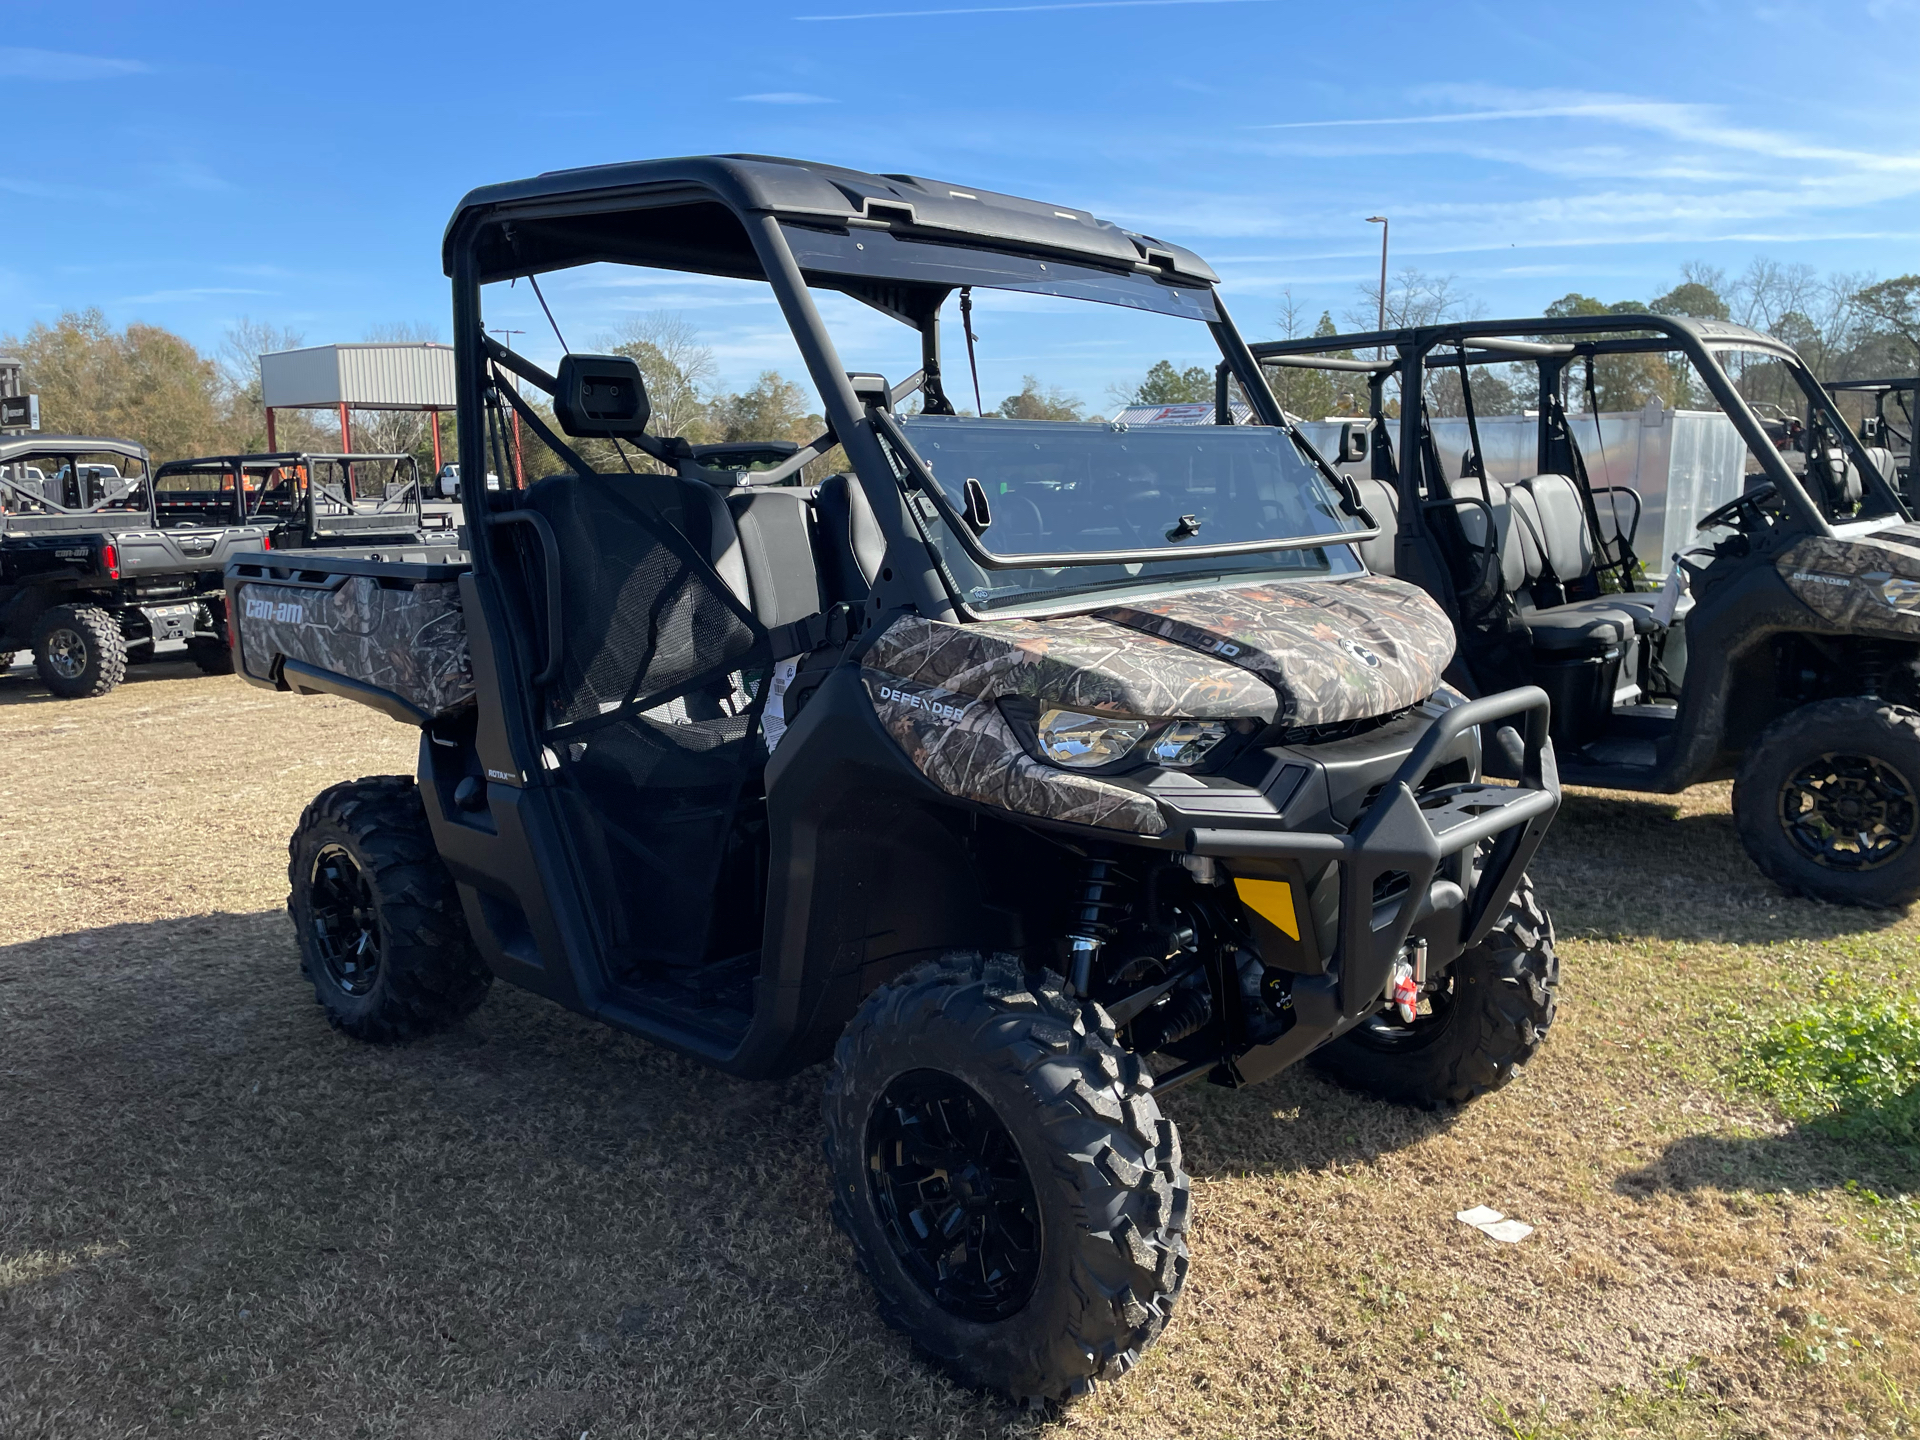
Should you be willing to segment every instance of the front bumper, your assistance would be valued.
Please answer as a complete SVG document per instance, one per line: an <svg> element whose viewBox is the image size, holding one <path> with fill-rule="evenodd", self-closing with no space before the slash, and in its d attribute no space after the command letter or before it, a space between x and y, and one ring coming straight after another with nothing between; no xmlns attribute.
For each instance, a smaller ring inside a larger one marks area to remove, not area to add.
<svg viewBox="0 0 1920 1440"><path fill-rule="evenodd" d="M1255 828L1192 828L1185 837L1188 852L1218 860L1245 897L1253 892L1243 882L1285 883L1292 898L1278 921L1255 919L1266 966L1293 973L1291 1025L1279 1036L1228 1061L1227 1083L1253 1083L1283 1068L1380 1009L1394 965L1415 941L1425 941L1431 974L1483 939L1499 919L1558 809L1561 789L1548 736L1548 696L1536 687L1523 687L1454 707L1437 717L1349 834L1330 834ZM1422 789L1430 774L1465 732L1476 727L1503 748L1517 738L1522 752L1519 784L1462 783Z"/></svg>

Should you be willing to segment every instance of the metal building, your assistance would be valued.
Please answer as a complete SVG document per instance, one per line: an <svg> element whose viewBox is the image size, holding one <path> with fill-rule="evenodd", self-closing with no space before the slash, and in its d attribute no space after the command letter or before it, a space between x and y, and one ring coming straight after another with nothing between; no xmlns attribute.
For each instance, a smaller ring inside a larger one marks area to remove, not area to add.
<svg viewBox="0 0 1920 1440"><path fill-rule="evenodd" d="M425 411L431 417L436 473L441 464L438 413L456 408L453 348L433 342L335 344L261 355L262 402L266 413L268 450L277 450L274 416L279 409L337 409L340 421L342 453L351 453L349 414L354 409Z"/></svg>

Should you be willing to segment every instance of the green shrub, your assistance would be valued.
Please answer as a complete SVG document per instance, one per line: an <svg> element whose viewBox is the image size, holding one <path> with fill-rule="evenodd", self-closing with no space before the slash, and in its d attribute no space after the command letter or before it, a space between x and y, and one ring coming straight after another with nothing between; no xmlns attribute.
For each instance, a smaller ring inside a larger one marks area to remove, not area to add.
<svg viewBox="0 0 1920 1440"><path fill-rule="evenodd" d="M1883 994L1863 998L1843 995L1837 983L1828 982L1821 987L1821 998L1806 1011L1757 1028L1743 1048L1737 1070L1739 1080L1774 1097L1789 1114L1831 1133L1908 1145L1920 1144L1920 998Z"/></svg>

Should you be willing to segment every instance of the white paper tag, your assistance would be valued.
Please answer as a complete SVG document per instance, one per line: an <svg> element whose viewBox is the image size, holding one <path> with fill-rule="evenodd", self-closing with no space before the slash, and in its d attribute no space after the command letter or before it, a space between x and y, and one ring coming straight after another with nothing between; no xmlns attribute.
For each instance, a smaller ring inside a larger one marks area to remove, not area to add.
<svg viewBox="0 0 1920 1440"><path fill-rule="evenodd" d="M769 678L768 700L762 714L762 730L768 754L772 754L783 737L787 724L784 709L784 696L797 671L798 656L776 662Z"/></svg>
<svg viewBox="0 0 1920 1440"><path fill-rule="evenodd" d="M1534 1232L1534 1227L1520 1221L1503 1217L1502 1212L1483 1205L1456 1213L1456 1219L1499 1241L1506 1243L1518 1243Z"/></svg>

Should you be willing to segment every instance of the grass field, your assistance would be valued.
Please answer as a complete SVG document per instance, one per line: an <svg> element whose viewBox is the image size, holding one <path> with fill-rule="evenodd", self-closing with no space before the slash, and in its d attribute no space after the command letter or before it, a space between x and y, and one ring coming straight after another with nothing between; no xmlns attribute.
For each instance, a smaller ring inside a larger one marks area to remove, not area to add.
<svg viewBox="0 0 1920 1440"><path fill-rule="evenodd" d="M401 1049L368 1049L331 1033L301 982L284 907L286 839L308 798L338 778L412 770L415 732L344 702L280 697L176 665L150 665L98 702L52 702L23 669L0 680L0 1437L187 1435L290 1437L1056 1436L1061 1437L1906 1435L1920 1425L1920 1218L1886 1198L1920 1186L1913 1151L1824 1137L1726 1080L1753 1026L1807 1004L1826 972L1865 992L1913 993L1920 976L1914 920L1784 899L1745 863L1720 785L1666 800L1572 793L1534 873L1558 923L1565 982L1560 1021L1542 1058L1510 1088L1456 1115L1409 1114L1343 1093L1302 1072L1243 1093L1185 1090L1170 1098L1197 1192L1192 1281L1167 1337L1125 1382L1055 1416L1026 1416L948 1385L882 1325L825 1208L817 1070L774 1085L738 1083L502 987L457 1031ZM1519 1246L1497 1244L1452 1217L1482 1202L1539 1227Z"/></svg>

